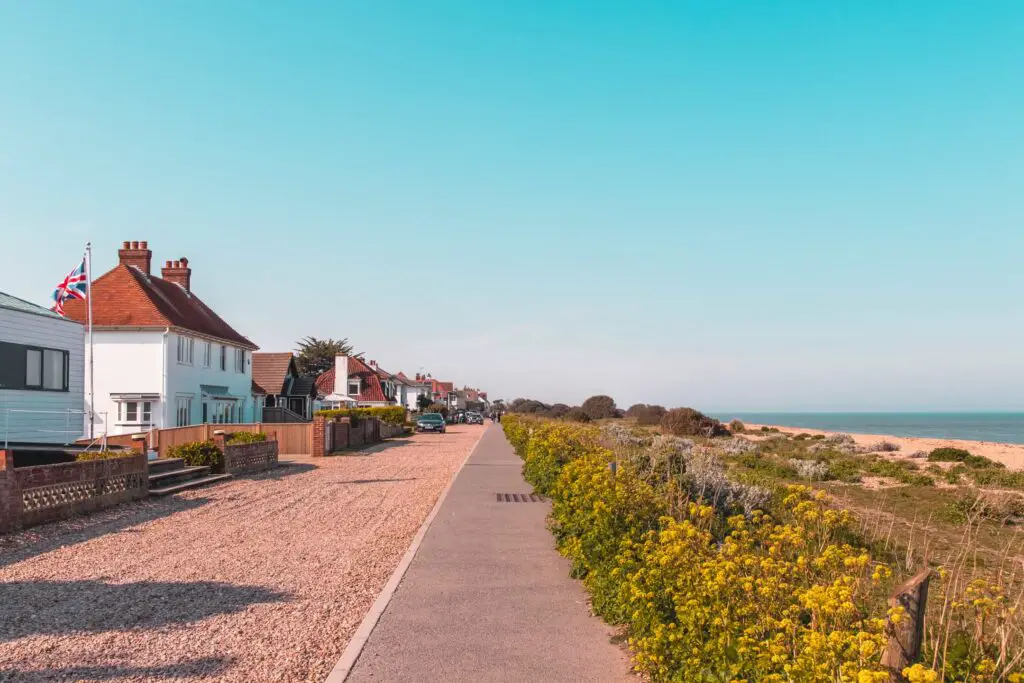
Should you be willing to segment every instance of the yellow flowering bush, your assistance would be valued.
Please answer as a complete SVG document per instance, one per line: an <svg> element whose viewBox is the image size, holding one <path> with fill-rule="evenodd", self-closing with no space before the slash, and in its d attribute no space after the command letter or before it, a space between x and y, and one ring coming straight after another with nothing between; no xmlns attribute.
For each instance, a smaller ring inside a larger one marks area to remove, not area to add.
<svg viewBox="0 0 1024 683"><path fill-rule="evenodd" d="M573 575L582 579L592 597L593 610L611 623L626 625L636 665L653 681L792 682L884 683L891 679L879 663L887 642L886 622L906 618L901 607L886 611L884 603L893 576L889 566L872 561L865 549L852 545L854 520L848 511L831 509L824 494L805 486L788 486L776 497L771 509L731 515L699 498L690 498L675 478L653 480L639 464L644 458L616 457L595 427L513 415L503 418L505 433L524 462L525 478L552 500L551 524L559 551L571 560ZM1005 616L1011 605L998 587L976 580L962 592L960 602L950 606L963 620L957 633L980 632ZM978 683L1009 672L980 647L955 662L954 652L947 655L946 677L922 663L903 670L905 680L922 683L944 680ZM1001 680L1023 683L1015 673Z"/></svg>

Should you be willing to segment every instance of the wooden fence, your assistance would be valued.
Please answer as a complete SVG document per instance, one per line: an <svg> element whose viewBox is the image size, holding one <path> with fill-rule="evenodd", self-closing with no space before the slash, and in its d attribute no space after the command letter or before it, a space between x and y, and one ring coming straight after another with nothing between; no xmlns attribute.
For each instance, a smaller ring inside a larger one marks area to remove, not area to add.
<svg viewBox="0 0 1024 683"><path fill-rule="evenodd" d="M150 447L158 450L160 457L167 457L167 449L179 444L212 439L215 431L236 432L255 432L274 433L278 442L278 446L280 454L311 454L312 423L261 423L231 424L205 424L159 430L151 433ZM154 444L152 434L156 435Z"/></svg>

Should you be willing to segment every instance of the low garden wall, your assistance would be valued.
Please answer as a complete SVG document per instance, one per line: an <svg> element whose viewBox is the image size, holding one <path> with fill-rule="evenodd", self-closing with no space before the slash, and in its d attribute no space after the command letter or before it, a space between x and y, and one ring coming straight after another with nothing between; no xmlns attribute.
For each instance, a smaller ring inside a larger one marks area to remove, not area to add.
<svg viewBox="0 0 1024 683"><path fill-rule="evenodd" d="M383 439L388 439L404 435L406 431L404 424L395 424L384 422L382 422L380 426L380 437Z"/></svg>
<svg viewBox="0 0 1024 683"><path fill-rule="evenodd" d="M358 448L381 441L386 423L376 418L342 415L326 414L333 411L325 411L314 416L312 429L313 433L312 456L320 456L339 451Z"/></svg>
<svg viewBox="0 0 1024 683"><path fill-rule="evenodd" d="M225 472L233 474L260 471L274 468L278 466L278 441L269 441L239 444L228 444L223 447Z"/></svg>
<svg viewBox="0 0 1024 683"><path fill-rule="evenodd" d="M57 520L97 510L148 496L147 460L145 454L134 454L130 456L38 466L15 468L12 451L0 451L0 531L9 531L23 527Z"/></svg>

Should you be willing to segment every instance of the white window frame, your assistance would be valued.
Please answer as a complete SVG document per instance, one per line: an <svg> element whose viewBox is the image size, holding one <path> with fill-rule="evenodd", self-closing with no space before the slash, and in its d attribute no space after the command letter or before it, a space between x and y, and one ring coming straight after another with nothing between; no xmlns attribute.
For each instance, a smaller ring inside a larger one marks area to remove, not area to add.
<svg viewBox="0 0 1024 683"><path fill-rule="evenodd" d="M175 426L189 426L191 423L191 410L192 396L179 396L176 397L175 406Z"/></svg>
<svg viewBox="0 0 1024 683"><path fill-rule="evenodd" d="M219 361L221 371L226 371L227 367L227 345L221 345L220 348L220 363Z"/></svg>
<svg viewBox="0 0 1024 683"><path fill-rule="evenodd" d="M179 335L177 339L177 362L181 365L194 365L194 338Z"/></svg>
<svg viewBox="0 0 1024 683"><path fill-rule="evenodd" d="M208 341L203 343L202 351L203 353L202 362L202 366L206 368L210 367L212 359L212 343Z"/></svg>
<svg viewBox="0 0 1024 683"><path fill-rule="evenodd" d="M157 402L151 400L133 399L131 400L121 400L117 402L118 410L118 425L153 426L153 416L154 406ZM130 408L134 408L134 420L130 416Z"/></svg>
<svg viewBox="0 0 1024 683"><path fill-rule="evenodd" d="M238 373L245 373L245 356L246 352L245 349L239 348L235 348L235 371Z"/></svg>
<svg viewBox="0 0 1024 683"><path fill-rule="evenodd" d="M358 396L361 392L361 382L358 378L356 379L349 379L347 383L348 396ZM355 391L353 391L353 386L355 387Z"/></svg>

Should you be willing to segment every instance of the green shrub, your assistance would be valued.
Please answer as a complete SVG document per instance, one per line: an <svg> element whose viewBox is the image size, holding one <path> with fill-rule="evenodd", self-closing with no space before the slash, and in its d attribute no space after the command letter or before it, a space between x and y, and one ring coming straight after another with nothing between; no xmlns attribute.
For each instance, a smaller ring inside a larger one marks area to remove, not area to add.
<svg viewBox="0 0 1024 683"><path fill-rule="evenodd" d="M772 479L781 480L794 480L798 478L798 474L795 468L787 464L781 462L772 457L766 457L753 453L749 453L740 456L737 460L738 463L752 471L756 472Z"/></svg>
<svg viewBox="0 0 1024 683"><path fill-rule="evenodd" d="M139 451L135 450L103 450L99 451L84 451L77 454L75 458L76 461L90 461L128 457L139 455Z"/></svg>
<svg viewBox="0 0 1024 683"><path fill-rule="evenodd" d="M362 418L376 418L387 423L401 425L406 421L406 409L401 406L386 406L384 407L372 407L336 409L318 411L317 414L329 419L344 417L352 418L355 423ZM425 411L447 414L447 408L438 404L433 404Z"/></svg>
<svg viewBox="0 0 1024 683"><path fill-rule="evenodd" d="M928 461L935 462L962 462L972 454L963 449L948 447L941 448L937 448L931 451L928 456Z"/></svg>
<svg viewBox="0 0 1024 683"><path fill-rule="evenodd" d="M733 419L729 424L729 430L734 433L743 433L746 429L744 424L741 420L737 419Z"/></svg>
<svg viewBox="0 0 1024 683"><path fill-rule="evenodd" d="M859 483L861 480L861 464L856 459L850 458L839 458L829 462L828 469L828 478L848 483Z"/></svg>
<svg viewBox="0 0 1024 683"><path fill-rule="evenodd" d="M972 469L968 471L969 476L973 479L976 485L981 486L987 486L995 488L1018 489L1024 489L1024 471L1008 471L1004 469L992 468L984 469Z"/></svg>
<svg viewBox="0 0 1024 683"><path fill-rule="evenodd" d="M224 463L223 454L212 440L191 442L173 446L168 449L168 458L182 458L190 466L209 466L214 473L223 471Z"/></svg>
<svg viewBox="0 0 1024 683"><path fill-rule="evenodd" d="M267 434L260 432L235 432L230 434L226 440L226 443L231 444L241 444L263 442L267 441Z"/></svg>
<svg viewBox="0 0 1024 683"><path fill-rule="evenodd" d="M826 436L825 434L815 434L811 436L812 441L813 440L820 441L825 440Z"/></svg>
<svg viewBox="0 0 1024 683"><path fill-rule="evenodd" d="M888 477L905 484L923 486L934 486L934 480L930 477L920 473L911 465L904 461L897 461L880 459L868 462L864 468L866 472L874 475Z"/></svg>

